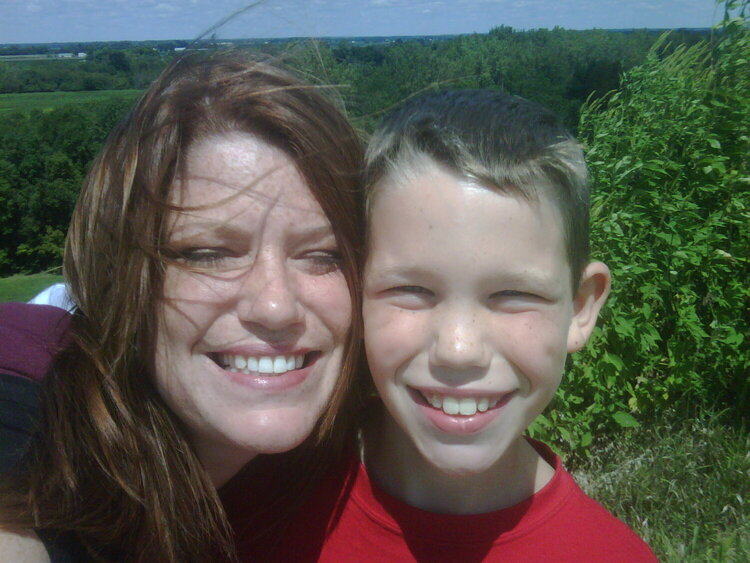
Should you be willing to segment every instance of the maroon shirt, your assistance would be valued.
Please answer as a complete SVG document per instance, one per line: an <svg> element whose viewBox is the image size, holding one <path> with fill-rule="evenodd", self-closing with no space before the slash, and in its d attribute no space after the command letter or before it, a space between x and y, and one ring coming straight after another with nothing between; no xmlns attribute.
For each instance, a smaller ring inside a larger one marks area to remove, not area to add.
<svg viewBox="0 0 750 563"><path fill-rule="evenodd" d="M49 371L54 356L66 342L66 331L71 316L65 311L56 307L18 303L0 303L0 473L8 471L15 466L25 452L39 417L39 383Z"/></svg>

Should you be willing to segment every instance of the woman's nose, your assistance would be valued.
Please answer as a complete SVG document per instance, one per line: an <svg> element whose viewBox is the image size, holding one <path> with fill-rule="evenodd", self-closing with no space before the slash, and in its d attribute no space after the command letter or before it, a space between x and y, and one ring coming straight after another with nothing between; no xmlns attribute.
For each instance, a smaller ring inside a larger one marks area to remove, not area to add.
<svg viewBox="0 0 750 563"><path fill-rule="evenodd" d="M255 324L269 330L278 331L302 322L304 315L303 305L299 300L294 282L283 258L273 257L264 257L258 259L245 275L239 291L238 308L238 316L242 322Z"/></svg>

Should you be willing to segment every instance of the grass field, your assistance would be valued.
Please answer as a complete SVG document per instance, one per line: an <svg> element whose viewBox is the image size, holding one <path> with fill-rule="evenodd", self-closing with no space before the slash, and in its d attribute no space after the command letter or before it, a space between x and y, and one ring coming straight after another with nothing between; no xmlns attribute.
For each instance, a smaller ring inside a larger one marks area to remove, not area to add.
<svg viewBox="0 0 750 563"><path fill-rule="evenodd" d="M34 296L47 287L63 280L61 275L45 273L31 275L18 275L0 279L0 302L17 301L27 301Z"/></svg>
<svg viewBox="0 0 750 563"><path fill-rule="evenodd" d="M83 104L119 97L134 100L143 92L139 90L102 90L100 91L62 92L42 92L15 94L0 94L0 113L16 110L25 111L37 110L48 111L60 106L74 104Z"/></svg>
<svg viewBox="0 0 750 563"><path fill-rule="evenodd" d="M573 474L584 490L627 523L648 542L661 561L671 563L698 562L745 563L750 560L750 432L726 414L702 414L694 415L666 413L656 424L626 431L601 441L599 447L593 450L589 461L574 469Z"/></svg>

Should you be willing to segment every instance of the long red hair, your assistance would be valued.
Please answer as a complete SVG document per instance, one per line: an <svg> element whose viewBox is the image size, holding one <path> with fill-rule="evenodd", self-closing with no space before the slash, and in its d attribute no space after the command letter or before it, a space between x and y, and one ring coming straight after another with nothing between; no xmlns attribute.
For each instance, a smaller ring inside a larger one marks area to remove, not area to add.
<svg viewBox="0 0 750 563"><path fill-rule="evenodd" d="M341 376L316 431L293 457L303 459L311 475L318 474L339 451L351 432L354 409L350 390L361 341L358 266L363 227L357 181L362 159L360 140L336 105L319 88L306 83L281 68L234 53L192 54L174 61L154 82L125 120L113 131L84 182L67 238L63 270L78 308L71 324L72 344L58 357L44 389L42 427L21 471L3 484L0 521L4 526L59 530L76 534L94 558L180 562L232 558L231 533L217 495L185 436L181 423L162 400L152 382L157 321L167 257L162 251L168 235L169 201L174 182L190 146L205 136L233 131L254 133L289 153L332 224L344 261L344 269L353 302L353 325L348 337ZM298 488L305 488L305 477L301 470Z"/></svg>

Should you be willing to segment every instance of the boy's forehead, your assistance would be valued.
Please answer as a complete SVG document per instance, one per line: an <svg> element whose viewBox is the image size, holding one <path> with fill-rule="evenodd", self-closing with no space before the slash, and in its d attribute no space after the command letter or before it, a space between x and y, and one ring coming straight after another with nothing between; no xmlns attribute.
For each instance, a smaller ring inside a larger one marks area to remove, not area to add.
<svg viewBox="0 0 750 563"><path fill-rule="evenodd" d="M476 194L488 192L499 197L510 197L528 205L537 213L550 211L560 220L555 222L563 236L561 203L558 192L553 183L545 178L534 179L521 187L507 183L501 186L487 183L438 163L426 155L412 161L404 162L392 167L387 174L371 187L368 209L368 229L371 223L375 204L385 193L396 192L402 202L412 207L416 205L422 210L426 210L425 206L420 204L424 202L445 200L450 198L447 192L450 186L457 185L461 187L461 192L455 200L459 201L470 198ZM546 225L545 228L552 228L553 225Z"/></svg>
<svg viewBox="0 0 750 563"><path fill-rule="evenodd" d="M544 272L568 267L560 213L547 197L528 199L517 193L500 191L435 167L408 180L392 177L381 186L382 192L373 203L369 217L368 258L377 255L379 268L396 266L400 269L420 264L423 269L446 262L472 260L482 264L481 268L491 273L499 269L520 271L526 268L538 278L545 278ZM520 245L529 254L523 257L517 251Z"/></svg>
<svg viewBox="0 0 750 563"><path fill-rule="evenodd" d="M400 187L409 186L426 178L442 177L447 176L470 187L478 187L504 195L514 194L531 201L538 200L546 200L559 210L561 203L561 189L542 173L534 174L528 171L522 174L516 174L510 171L506 175L494 170L475 173L462 170L438 161L423 153L411 153L401 155L392 161L383 175L369 190L370 201L385 189L395 189ZM440 190L440 183L436 182L434 186L437 197ZM489 180L490 175L499 180Z"/></svg>
<svg viewBox="0 0 750 563"><path fill-rule="evenodd" d="M371 189L367 212L367 233L366 256L368 262L373 249L372 241L374 223L383 223L384 214L399 214L401 219L382 224L381 228L393 230L392 246L413 243L417 245L435 243L435 233L446 233L446 245L466 237L464 225L474 223L476 219L470 210L461 217L460 211L464 203L473 197L483 195L490 204L495 201L509 198L530 209L539 220L529 234L548 235L554 243L555 251L564 262L568 272L567 281L574 289L578 278L573 275L566 223L560 187L545 177L529 178L528 183L520 188L512 185L498 186L483 182L442 165L424 154L416 158L393 163L389 170ZM417 212L424 216L433 217L430 236L424 240L407 240L408 236L400 227L411 219L406 215ZM488 244L499 244L505 237L490 227L486 235ZM393 194L398 203L383 212L378 202L389 194ZM447 212L441 217L434 214L436 206L430 202L443 202ZM456 184L462 187L459 193L451 192L450 186ZM490 226L499 218L490 217ZM450 200L451 194L458 199Z"/></svg>

